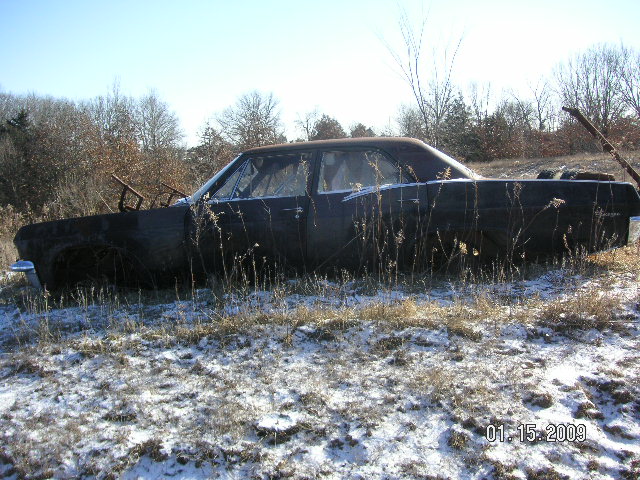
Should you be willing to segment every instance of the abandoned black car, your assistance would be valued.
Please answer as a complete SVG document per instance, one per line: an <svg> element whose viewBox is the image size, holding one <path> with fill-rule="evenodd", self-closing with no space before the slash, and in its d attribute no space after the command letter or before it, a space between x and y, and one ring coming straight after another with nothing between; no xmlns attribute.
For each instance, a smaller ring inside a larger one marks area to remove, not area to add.
<svg viewBox="0 0 640 480"><path fill-rule="evenodd" d="M114 281L135 279L152 284L186 275L224 274L242 264L310 271L321 268L424 268L432 262L462 252L488 258L503 256L531 259L581 248L589 252L620 246L638 238L640 198L632 184L612 181L548 179L483 179L456 161L420 141L406 138L364 138L296 143L256 148L242 153L193 194L168 207L84 217L30 225L21 228L14 240L22 260L13 269L27 272L32 280L51 289L87 279L104 278Z"/></svg>

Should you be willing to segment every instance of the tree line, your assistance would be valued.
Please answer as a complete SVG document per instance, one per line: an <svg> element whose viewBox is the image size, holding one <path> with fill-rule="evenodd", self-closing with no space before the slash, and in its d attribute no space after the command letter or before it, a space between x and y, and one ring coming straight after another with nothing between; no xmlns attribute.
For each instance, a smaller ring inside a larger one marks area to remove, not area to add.
<svg viewBox="0 0 640 480"><path fill-rule="evenodd" d="M34 95L21 96L0 92L0 206L41 216L46 210L51 216L92 214L107 211L112 205L109 197L113 188L109 181L110 172L122 175L133 182L145 184L167 178L182 179L184 149L181 145L183 136L177 117L153 90L137 99L123 95L116 85L108 94L91 100L78 102Z"/></svg>
<svg viewBox="0 0 640 480"><path fill-rule="evenodd" d="M411 30L406 19L401 25L405 48L402 55L391 52L415 99L414 103L402 109L398 118L399 130L402 135L417 137L438 148L466 161L489 161L500 158L561 156L595 149L595 145L588 134L561 110L561 106L578 107L606 135L623 148L637 148L640 143L640 52L622 45L598 44L556 66L551 76L543 77L525 93L505 92L498 101L494 101L490 86L471 85L466 92L452 82L455 66L455 51L439 64L435 61L426 65L422 55L420 40L423 32Z"/></svg>
<svg viewBox="0 0 640 480"><path fill-rule="evenodd" d="M27 216L31 219L102 213L113 209L119 188L109 178L112 172L130 183L152 200L161 193L157 188L161 180L189 193L239 152L255 146L286 142L278 101L272 93L249 92L239 97L235 103L212 117L201 129L197 145L187 149L178 117L154 90L137 98L126 96L115 83L108 93L89 100L77 101L32 95L0 94L0 208L7 214ZM403 70L416 102L399 108L395 126L378 133L363 123L356 123L346 129L334 118L317 110L297 116L298 141L333 138L396 135L416 137L464 161L490 161L496 158L559 156L594 149L595 145L586 132L559 109L563 105L578 107L606 134L623 148L637 148L640 144L640 53L624 46L597 45L561 63L549 78L540 80L525 96L507 92L495 103L490 87L474 85L464 91L452 82L453 63L449 63L440 75L429 75L421 79L417 62L406 62L397 56L400 65L412 65ZM419 56L418 46L407 32L408 58Z"/></svg>

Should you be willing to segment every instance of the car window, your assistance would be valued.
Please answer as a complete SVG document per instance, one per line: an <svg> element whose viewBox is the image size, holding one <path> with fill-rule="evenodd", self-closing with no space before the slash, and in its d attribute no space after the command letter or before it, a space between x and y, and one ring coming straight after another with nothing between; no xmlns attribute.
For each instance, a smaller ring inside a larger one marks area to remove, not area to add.
<svg viewBox="0 0 640 480"><path fill-rule="evenodd" d="M242 164L211 197L219 200L226 199L246 199L270 197L302 196L306 194L307 183L311 153L292 153L288 154L250 156Z"/></svg>
<svg viewBox="0 0 640 480"><path fill-rule="evenodd" d="M246 165L246 162L243 162L235 171L216 192L209 196L212 198L219 200L225 200L231 198L232 193L243 170Z"/></svg>
<svg viewBox="0 0 640 480"><path fill-rule="evenodd" d="M378 187L383 185L401 183L400 171L396 164L380 152L371 150L364 151L327 151L322 154L318 192L323 193L348 191L353 192L369 187Z"/></svg>

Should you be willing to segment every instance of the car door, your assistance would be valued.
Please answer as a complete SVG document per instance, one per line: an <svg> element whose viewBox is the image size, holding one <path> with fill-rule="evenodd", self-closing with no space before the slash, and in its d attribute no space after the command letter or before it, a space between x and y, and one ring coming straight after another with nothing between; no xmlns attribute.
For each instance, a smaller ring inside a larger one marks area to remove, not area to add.
<svg viewBox="0 0 640 480"><path fill-rule="evenodd" d="M371 148L350 148L319 151L317 181L313 190L307 223L309 257L315 266L355 268L369 266L380 259L381 255L393 256L392 250L399 245L390 239L402 234L397 230L404 225L402 217L407 215L416 194L416 186L404 185L409 178L394 159L380 150Z"/></svg>
<svg viewBox="0 0 640 480"><path fill-rule="evenodd" d="M244 155L239 158L222 184L214 186L198 211L197 231L191 236L197 239L196 263L201 263L207 271L227 272L241 265L257 268L265 265L282 267L286 269L299 267L303 264L306 252L306 222L309 200L308 194L313 155L310 151L296 151Z"/></svg>

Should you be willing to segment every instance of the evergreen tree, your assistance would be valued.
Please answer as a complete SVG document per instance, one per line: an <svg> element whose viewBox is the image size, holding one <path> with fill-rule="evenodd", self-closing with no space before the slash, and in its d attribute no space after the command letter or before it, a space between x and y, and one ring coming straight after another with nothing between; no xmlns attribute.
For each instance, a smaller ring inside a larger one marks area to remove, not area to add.
<svg viewBox="0 0 640 480"><path fill-rule="evenodd" d="M319 120L315 123L310 137L308 138L311 140L333 139L340 138L344 138L347 136L343 128L337 120L325 114L323 114Z"/></svg>

